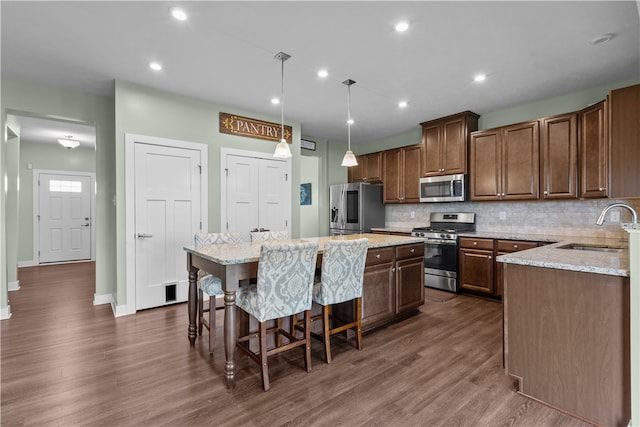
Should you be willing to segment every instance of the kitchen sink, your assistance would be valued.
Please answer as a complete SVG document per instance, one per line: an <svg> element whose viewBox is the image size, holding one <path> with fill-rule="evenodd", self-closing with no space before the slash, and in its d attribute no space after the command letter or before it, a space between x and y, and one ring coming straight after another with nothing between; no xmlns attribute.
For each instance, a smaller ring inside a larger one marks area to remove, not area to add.
<svg viewBox="0 0 640 427"><path fill-rule="evenodd" d="M596 245L577 243L572 243L565 245L557 247L561 249L568 249L590 251L605 252L609 252L618 253L623 251L627 248L604 245Z"/></svg>

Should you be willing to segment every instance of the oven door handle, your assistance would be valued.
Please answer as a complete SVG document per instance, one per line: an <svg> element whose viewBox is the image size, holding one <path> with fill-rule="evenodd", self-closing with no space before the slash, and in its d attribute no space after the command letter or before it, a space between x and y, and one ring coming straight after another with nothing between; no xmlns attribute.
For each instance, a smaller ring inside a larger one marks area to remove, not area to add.
<svg viewBox="0 0 640 427"><path fill-rule="evenodd" d="M451 245L455 246L457 243L457 241L455 240L432 239L431 239L425 239L425 244L436 244Z"/></svg>

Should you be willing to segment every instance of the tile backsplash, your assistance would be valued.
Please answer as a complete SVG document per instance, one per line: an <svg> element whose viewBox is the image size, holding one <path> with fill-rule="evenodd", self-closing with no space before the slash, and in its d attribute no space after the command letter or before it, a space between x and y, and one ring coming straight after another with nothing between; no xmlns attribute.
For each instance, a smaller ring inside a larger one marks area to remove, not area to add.
<svg viewBox="0 0 640 427"><path fill-rule="evenodd" d="M407 229L429 225L429 215L431 211L450 212L476 212L476 231L563 235L572 236L587 236L614 238L621 238L627 235L621 227L621 223L631 221L631 213L625 208L609 211L603 226L597 226L595 222L603 208L617 201L624 201L632 205L640 215L640 199L595 199L591 200L559 201L479 202L427 203L399 205L386 205L386 220L385 224L387 228ZM611 213L615 211L620 211L620 223L611 223Z"/></svg>

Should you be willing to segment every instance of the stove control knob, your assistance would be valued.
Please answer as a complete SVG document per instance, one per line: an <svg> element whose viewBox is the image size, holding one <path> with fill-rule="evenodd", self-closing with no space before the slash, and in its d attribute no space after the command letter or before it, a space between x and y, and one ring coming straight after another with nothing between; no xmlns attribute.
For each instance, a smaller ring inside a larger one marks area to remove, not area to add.
<svg viewBox="0 0 640 427"><path fill-rule="evenodd" d="M444 239L448 236L447 235L443 233L439 235L441 236L440 237Z"/></svg>

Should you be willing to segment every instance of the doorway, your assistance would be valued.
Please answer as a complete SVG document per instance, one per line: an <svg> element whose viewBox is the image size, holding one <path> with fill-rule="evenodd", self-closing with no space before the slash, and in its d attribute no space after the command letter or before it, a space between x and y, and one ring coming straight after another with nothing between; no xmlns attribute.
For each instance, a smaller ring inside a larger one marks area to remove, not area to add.
<svg viewBox="0 0 640 427"><path fill-rule="evenodd" d="M127 315L140 310L186 301L188 292L188 281L184 248L193 244L194 234L207 228L207 146L203 144L138 135L126 134L125 139L126 180L125 187L126 198L127 292Z"/></svg>
<svg viewBox="0 0 640 427"><path fill-rule="evenodd" d="M37 255L38 264L87 260L94 259L92 255L95 251L95 235L93 225L95 214L95 174L55 171L48 171L34 170L34 248L37 248Z"/></svg>
<svg viewBox="0 0 640 427"><path fill-rule="evenodd" d="M221 231L242 233L245 240L249 241L249 232L254 229L285 230L291 235L291 159L275 159L269 154L221 148Z"/></svg>

